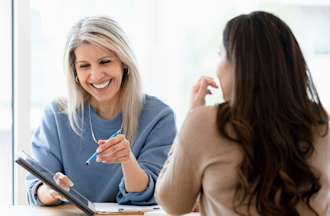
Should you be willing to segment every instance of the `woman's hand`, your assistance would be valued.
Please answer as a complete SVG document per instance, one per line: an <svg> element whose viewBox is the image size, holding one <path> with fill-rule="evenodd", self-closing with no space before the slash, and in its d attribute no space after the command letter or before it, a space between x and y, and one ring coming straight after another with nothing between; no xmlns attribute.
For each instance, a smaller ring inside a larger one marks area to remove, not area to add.
<svg viewBox="0 0 330 216"><path fill-rule="evenodd" d="M204 106L205 104L205 99L206 95L212 94L209 88L208 87L218 88L218 86L212 77L206 76L202 76L198 81L193 87L192 90L191 109L195 108L199 106Z"/></svg>
<svg viewBox="0 0 330 216"><path fill-rule="evenodd" d="M147 174L140 166L131 150L130 142L126 139L125 135L121 134L108 141L102 140L99 141L99 146L97 151L101 153L99 155L97 158L97 162L108 163L121 163L125 184L125 188L127 192L140 192L144 191L147 187L149 182L149 178Z"/></svg>
<svg viewBox="0 0 330 216"><path fill-rule="evenodd" d="M200 212L200 194L197 198L197 199L193 208L192 212Z"/></svg>
<svg viewBox="0 0 330 216"><path fill-rule="evenodd" d="M199 203L196 203L194 207L193 208L192 212L200 212L200 207Z"/></svg>
<svg viewBox="0 0 330 216"><path fill-rule="evenodd" d="M129 161L133 157L134 157L133 153L131 151L130 143L123 134L121 134L108 141L104 140L99 140L98 144L99 144L97 151L100 152L97 158L97 162L108 163L121 163Z"/></svg>
<svg viewBox="0 0 330 216"><path fill-rule="evenodd" d="M46 205L50 205L54 204L60 200L65 201L67 201L64 197L57 192L51 188L46 184L43 183L38 189L37 191L37 195L39 199L42 203ZM60 172L57 172L53 177L54 181L64 189L68 191L69 191L71 187L73 187L74 184L73 183L68 177Z"/></svg>

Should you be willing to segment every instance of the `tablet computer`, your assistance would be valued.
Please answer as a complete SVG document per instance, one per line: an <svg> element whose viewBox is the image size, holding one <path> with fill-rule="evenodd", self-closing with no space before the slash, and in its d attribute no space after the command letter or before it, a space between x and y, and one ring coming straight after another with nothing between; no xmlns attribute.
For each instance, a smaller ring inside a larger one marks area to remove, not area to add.
<svg viewBox="0 0 330 216"><path fill-rule="evenodd" d="M114 214L118 215L119 214L125 215L132 214L142 215L145 213L143 212L159 210L159 208L157 205L151 206L140 206L120 205L116 203L94 203L90 201L84 196L74 189L74 187L67 191L57 184L53 179L54 173L53 173L45 167L41 166L39 162L23 151L22 154L14 161L43 182L45 183L64 197L70 202L75 205L88 215L101 214L105 214L109 215Z"/></svg>

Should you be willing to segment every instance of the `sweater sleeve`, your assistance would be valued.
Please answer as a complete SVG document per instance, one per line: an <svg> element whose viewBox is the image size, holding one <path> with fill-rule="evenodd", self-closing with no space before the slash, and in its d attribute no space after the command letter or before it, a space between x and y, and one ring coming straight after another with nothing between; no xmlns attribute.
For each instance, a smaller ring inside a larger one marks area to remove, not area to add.
<svg viewBox="0 0 330 216"><path fill-rule="evenodd" d="M198 130L203 119L197 119L193 116L188 116L183 125L177 137L176 137L168 158L159 176L156 188L156 197L157 201L167 213L177 215L179 215L191 212L199 194L202 186L202 179L201 151L204 142L199 138L199 134L204 132Z"/></svg>
<svg viewBox="0 0 330 216"><path fill-rule="evenodd" d="M55 118L55 111L53 105L46 108L42 118L42 122L35 132L32 139L32 153L34 157L40 164L48 169L52 172L62 172L63 168L62 168L60 148L59 147L59 138L57 130L57 124ZM42 183L41 181L31 174L27 174L25 183L27 188L27 196L29 204L34 205L44 205L38 200L36 192L38 188Z"/></svg>
<svg viewBox="0 0 330 216"><path fill-rule="evenodd" d="M174 138L176 134L175 119L173 111L169 107L158 114L153 120L153 125L149 132L145 142L138 156L137 155L137 160L142 169L146 172L149 178L149 183L147 188L142 192L138 192L130 193L126 192L124 182L124 178L119 185L119 192L117 196L117 202L121 204L144 205L149 205L156 204L154 197L155 186L160 171L166 159Z"/></svg>

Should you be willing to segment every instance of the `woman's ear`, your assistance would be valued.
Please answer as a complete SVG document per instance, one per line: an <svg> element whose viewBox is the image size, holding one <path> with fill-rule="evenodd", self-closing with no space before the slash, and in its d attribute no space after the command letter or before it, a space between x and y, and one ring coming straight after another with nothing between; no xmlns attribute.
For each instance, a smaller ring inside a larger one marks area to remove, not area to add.
<svg viewBox="0 0 330 216"><path fill-rule="evenodd" d="M124 65L123 67L123 71L125 75L129 75L129 70L127 65Z"/></svg>
<svg viewBox="0 0 330 216"><path fill-rule="evenodd" d="M128 81L129 77L129 72L130 74L128 67L129 66L124 65L123 68L123 72L122 85L126 83Z"/></svg>
<svg viewBox="0 0 330 216"><path fill-rule="evenodd" d="M74 70L74 79L76 84L79 85L80 85L79 79L77 73L75 69Z"/></svg>

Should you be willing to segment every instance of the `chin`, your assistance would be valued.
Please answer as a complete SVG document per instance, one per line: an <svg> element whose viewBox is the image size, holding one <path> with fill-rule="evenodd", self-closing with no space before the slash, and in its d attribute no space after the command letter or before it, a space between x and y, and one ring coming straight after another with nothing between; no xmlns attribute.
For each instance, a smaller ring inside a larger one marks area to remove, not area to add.
<svg viewBox="0 0 330 216"><path fill-rule="evenodd" d="M105 102L109 101L113 99L113 97L108 98L107 96L107 98L103 97L94 97L94 99L98 102Z"/></svg>
<svg viewBox="0 0 330 216"><path fill-rule="evenodd" d="M110 101L114 99L115 99L117 94L114 95L110 93L102 95L99 95L93 96L96 101L101 102L105 102Z"/></svg>

